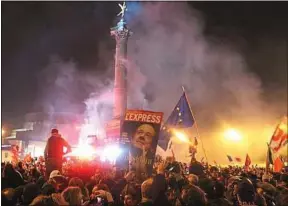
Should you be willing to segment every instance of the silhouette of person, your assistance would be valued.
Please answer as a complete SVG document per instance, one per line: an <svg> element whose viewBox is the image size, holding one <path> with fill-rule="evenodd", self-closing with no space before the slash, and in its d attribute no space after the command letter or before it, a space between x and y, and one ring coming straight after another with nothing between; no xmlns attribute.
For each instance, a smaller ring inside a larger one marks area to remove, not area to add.
<svg viewBox="0 0 288 206"><path fill-rule="evenodd" d="M51 137L47 140L47 143L45 149L44 154L46 169L46 173L45 175L48 180L50 173L54 170L62 171L62 167L64 151L63 151L65 146L67 149L65 153L67 153L71 151L71 147L67 142L66 140L62 138L57 129L52 129L51 133Z"/></svg>

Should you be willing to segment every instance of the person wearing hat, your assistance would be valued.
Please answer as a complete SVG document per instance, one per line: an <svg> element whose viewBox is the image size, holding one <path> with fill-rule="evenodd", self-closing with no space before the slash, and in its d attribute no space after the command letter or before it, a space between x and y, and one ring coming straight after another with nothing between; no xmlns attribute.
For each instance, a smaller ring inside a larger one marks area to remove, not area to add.
<svg viewBox="0 0 288 206"><path fill-rule="evenodd" d="M61 175L60 171L56 170L54 170L50 173L49 178L42 186L42 194L45 195L49 196L50 195L53 193L56 193L61 192L68 186L68 182L66 178L62 175Z"/></svg>
<svg viewBox="0 0 288 206"><path fill-rule="evenodd" d="M71 151L71 147L67 142L66 140L62 138L57 129L52 129L51 133L51 137L48 140L45 149L44 154L46 170L45 174L46 178L47 179L48 179L51 172L55 170L62 171L62 167L64 151L63 150L65 146L67 148L66 153L70 152Z"/></svg>

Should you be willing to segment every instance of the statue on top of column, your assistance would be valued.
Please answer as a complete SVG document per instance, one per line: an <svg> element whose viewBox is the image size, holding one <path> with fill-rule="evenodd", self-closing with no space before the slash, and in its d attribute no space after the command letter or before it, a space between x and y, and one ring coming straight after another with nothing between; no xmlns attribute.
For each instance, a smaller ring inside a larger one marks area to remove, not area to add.
<svg viewBox="0 0 288 206"><path fill-rule="evenodd" d="M120 4L118 4L121 9L121 10L117 16L120 16L120 14L122 19L123 19L125 14L125 10L126 12L128 10L126 5L125 0L122 5Z"/></svg>

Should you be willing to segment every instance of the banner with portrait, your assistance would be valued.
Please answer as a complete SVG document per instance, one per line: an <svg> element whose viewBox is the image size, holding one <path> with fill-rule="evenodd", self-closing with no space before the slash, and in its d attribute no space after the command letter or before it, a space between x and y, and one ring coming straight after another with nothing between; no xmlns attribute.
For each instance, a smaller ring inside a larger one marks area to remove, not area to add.
<svg viewBox="0 0 288 206"><path fill-rule="evenodd" d="M133 170L136 172L136 176L139 180L147 178L147 176L151 176L153 168L154 159L158 142L159 135L161 124L163 117L163 112L157 112L138 110L127 110L125 116L124 121L121 128L121 139L125 141L129 141L129 152L128 156L129 162L129 170Z"/></svg>

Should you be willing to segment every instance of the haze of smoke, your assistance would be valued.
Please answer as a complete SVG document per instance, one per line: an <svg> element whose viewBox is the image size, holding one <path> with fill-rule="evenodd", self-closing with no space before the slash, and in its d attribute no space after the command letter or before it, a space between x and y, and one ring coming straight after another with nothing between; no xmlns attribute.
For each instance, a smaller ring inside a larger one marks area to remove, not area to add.
<svg viewBox="0 0 288 206"><path fill-rule="evenodd" d="M275 112L270 107L261 98L262 93L261 82L257 76L249 71L242 55L234 46L227 43L225 39L208 38L203 35L204 23L199 12L187 8L184 3L153 3L144 3L140 14L131 20L129 26L135 34L128 40L128 59L127 64L129 85L128 108L143 108L156 111L163 111L167 117L177 102L181 94L181 86L185 86L186 91L191 101L209 158L216 157L219 163L226 161L225 154L238 155L243 155L250 150L246 148L237 149L237 145L226 147L219 139L219 133L222 132L224 126L232 126L249 132L250 146L254 146L253 158L257 159L262 158L266 147L264 142L255 148L259 135L263 139L261 131L266 124L274 124L281 115L280 111ZM46 68L45 81L41 80L41 84L45 86L43 94L44 111L63 111L79 113L84 113L86 123L94 124L92 131L103 127L103 123L112 117L113 96L111 92L113 77L108 73L113 71L113 67L105 68L107 72L101 75L80 73L75 63L58 60L53 62ZM175 145L179 159L185 159L187 146L179 144ZM78 105L82 99L86 99L81 109ZM199 149L199 158L203 157L203 152ZM195 130L192 130L191 134L195 135ZM81 133L82 138L87 134ZM149 104L144 106L143 103Z"/></svg>
<svg viewBox="0 0 288 206"><path fill-rule="evenodd" d="M262 157L264 153L265 143L264 137L259 137L259 132L264 125L274 123L279 119L279 113L275 114L262 99L262 91L260 79L248 69L245 60L239 51L224 39L208 38L203 35L204 23L199 12L195 10L191 11L183 2L174 3L170 2L145 3L141 13L132 20L129 25L134 34L129 41L129 58L135 62L145 76L147 83L145 89L153 98L149 102L149 108L156 111L164 111L167 118L181 95L181 86L185 86L186 91L190 99L201 131L208 155L216 157L223 161L227 152L233 155L244 155L249 150L242 148L238 152L234 151L236 145L231 146L224 151L218 136L219 131L226 124L243 129L245 133L249 133L250 145L262 139L263 145L257 154L253 154L255 159ZM186 149L176 151L184 151L187 155ZM136 87L140 90L144 88ZM255 130L251 134L250 130ZM215 145L213 147L206 145Z"/></svg>
<svg viewBox="0 0 288 206"><path fill-rule="evenodd" d="M39 94L40 100L44 104L41 104L43 111L48 113L59 112L80 112L79 108L76 106L75 101L73 101L76 97L75 93L78 89L74 83L75 81L75 76L77 76L77 71L75 63L71 61L67 62L62 61L59 57L53 57L50 62L48 66L40 73L39 78L39 83L42 87L40 89Z"/></svg>
<svg viewBox="0 0 288 206"><path fill-rule="evenodd" d="M147 83L147 80L145 76L141 73L140 68L132 61L134 60L124 60L124 64L126 65L127 71L128 87L128 94L127 101L128 99L127 107L131 109L140 109L145 107L145 103L146 97L144 91L143 93L143 89Z"/></svg>
<svg viewBox="0 0 288 206"><path fill-rule="evenodd" d="M48 65L41 73L39 77L39 83L41 89L39 95L39 99L38 104L42 106L41 111L51 114L59 112L64 112L77 115L82 122L85 127L81 127L80 136L81 141L89 135L97 133L99 134L104 132L104 122L112 118L113 98L112 91L113 83L107 74L108 70L102 74L80 72L76 64L72 61L65 61L58 57L53 57ZM50 123L50 127L54 126L52 120ZM49 130L48 131L44 131L46 136Z"/></svg>

